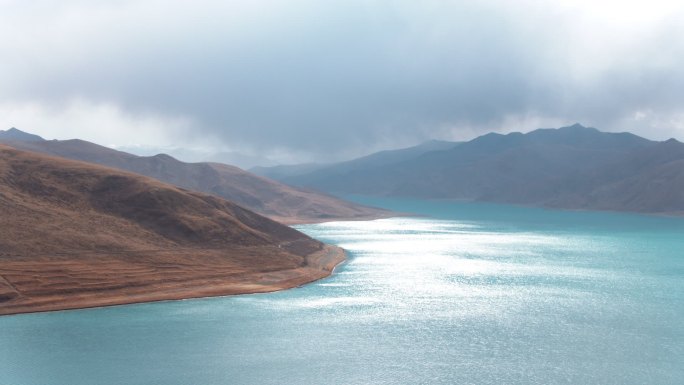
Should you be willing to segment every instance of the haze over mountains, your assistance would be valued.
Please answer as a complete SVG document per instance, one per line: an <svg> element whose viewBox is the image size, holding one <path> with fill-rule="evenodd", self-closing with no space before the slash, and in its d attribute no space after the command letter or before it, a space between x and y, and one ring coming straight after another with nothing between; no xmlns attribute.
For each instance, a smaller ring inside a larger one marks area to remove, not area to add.
<svg viewBox="0 0 684 385"><path fill-rule="evenodd" d="M286 183L320 190L335 194L356 194L443 199L456 199L534 205L570 209L587 209L676 214L684 214L684 144L672 139L665 142L654 142L629 133L608 133L577 124L557 129L539 129L525 134L515 133L504 135L491 133L467 142L424 151L425 145L386 154L380 153L348 162L327 166L305 173L284 175L270 174ZM374 162L378 158L388 161ZM269 170L260 170L266 175Z"/></svg>
<svg viewBox="0 0 684 385"><path fill-rule="evenodd" d="M27 152L0 145L0 314L116 304L155 300L276 290L297 285L326 276L343 257L342 250L318 242L295 230L215 196L181 189L150 178L105 167Z"/></svg>
<svg viewBox="0 0 684 385"><path fill-rule="evenodd" d="M147 145L128 145L113 147L117 150L140 156L151 156L162 153L167 154L181 161L190 163L201 162L209 162L222 163L236 166L242 169L248 169L260 165L274 166L278 163L263 156L241 153L234 151L220 151L198 148L189 148L173 146L168 146L164 147Z"/></svg>
<svg viewBox="0 0 684 385"><path fill-rule="evenodd" d="M344 175L355 170L373 168L400 162L406 160L412 159L428 152L450 149L459 144L459 142L432 140L416 146L402 149L382 151L352 160L331 164L316 164L284 165L268 167L255 167L250 169L250 171L263 176L277 180L286 180L305 174L307 179L314 179L318 178L329 179Z"/></svg>
<svg viewBox="0 0 684 385"><path fill-rule="evenodd" d="M148 176L174 185L193 190L217 195L276 220L287 223L316 222L325 220L342 219L353 220L373 218L390 215L386 211L359 205L317 192L290 186L255 175L233 166L217 163L186 163L164 154L146 157L131 154L115 150L79 139L46 141L39 137L13 128L6 131L0 131L0 141L15 148L99 164Z"/></svg>

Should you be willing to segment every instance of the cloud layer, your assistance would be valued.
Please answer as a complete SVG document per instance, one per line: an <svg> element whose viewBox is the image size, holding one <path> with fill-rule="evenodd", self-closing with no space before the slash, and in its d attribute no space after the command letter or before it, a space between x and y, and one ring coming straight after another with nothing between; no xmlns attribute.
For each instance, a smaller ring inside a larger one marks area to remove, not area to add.
<svg viewBox="0 0 684 385"><path fill-rule="evenodd" d="M106 2L68 1L58 2L0 1L0 51L5 53L0 66L0 121L6 126L16 126L51 138L80 137L108 144L177 145L181 143L263 154L289 161L346 157L386 147L409 145L429 138L466 139L486 131L513 131L578 122L613 131L630 130L650 138L684 137L684 24L684 7L669 1L604 1L598 6L588 1L371 1L322 1L305 0L164 2L155 0L123 1Z"/></svg>

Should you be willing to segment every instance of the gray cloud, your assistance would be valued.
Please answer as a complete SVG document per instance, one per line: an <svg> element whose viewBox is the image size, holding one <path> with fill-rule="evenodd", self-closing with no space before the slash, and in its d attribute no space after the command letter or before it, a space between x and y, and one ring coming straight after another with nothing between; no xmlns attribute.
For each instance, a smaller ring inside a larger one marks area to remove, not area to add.
<svg viewBox="0 0 684 385"><path fill-rule="evenodd" d="M59 138L63 133L114 144L190 143L265 154L285 160L350 156L384 147L407 145L433 137L465 139L486 131L526 130L578 121L607 130L629 130L657 139L684 135L684 108L681 103L684 80L684 32L680 22L683 8L666 2L606 2L602 7L561 1L548 6L534 1L402 1L285 1L239 2L199 1L190 6L158 1L116 1L95 5L88 2L2 2L0 49L7 54L0 65L0 112L9 117L5 124L19 126L24 122L40 127L22 127Z"/></svg>

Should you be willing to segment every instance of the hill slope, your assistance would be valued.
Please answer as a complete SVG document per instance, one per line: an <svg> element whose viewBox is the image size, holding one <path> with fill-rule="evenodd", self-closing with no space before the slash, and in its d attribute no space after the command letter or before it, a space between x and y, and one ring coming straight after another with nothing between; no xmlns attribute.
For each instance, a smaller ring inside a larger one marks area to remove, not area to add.
<svg viewBox="0 0 684 385"><path fill-rule="evenodd" d="M294 230L218 197L184 190L149 178L99 166L36 154L0 146L0 314L106 305L155 300L275 290L294 286L326 276L343 257L339 249L324 245Z"/></svg>
<svg viewBox="0 0 684 385"><path fill-rule="evenodd" d="M216 195L232 201L249 209L284 223L318 222L328 220L356 220L382 217L390 215L386 211L359 205L313 191L293 187L255 175L235 167L217 163L185 163L163 154L147 157L138 156L114 150L92 143L76 139L61 141L3 141L9 145L16 148L113 167L151 177L184 188Z"/></svg>

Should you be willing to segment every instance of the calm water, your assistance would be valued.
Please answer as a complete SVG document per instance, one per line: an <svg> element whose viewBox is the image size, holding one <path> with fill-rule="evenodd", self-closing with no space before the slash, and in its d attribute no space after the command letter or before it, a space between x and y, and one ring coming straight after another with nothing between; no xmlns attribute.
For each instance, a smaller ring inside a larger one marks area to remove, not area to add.
<svg viewBox="0 0 684 385"><path fill-rule="evenodd" d="M0 385L180 384L184 385L249 384L684 384L684 220L616 214L557 212L506 206L392 200L366 201L404 211L424 213L430 217L399 218L366 222L341 222L299 227L311 236L346 247L351 257L333 277L304 287L279 293L135 305L86 310L0 317Z"/></svg>

